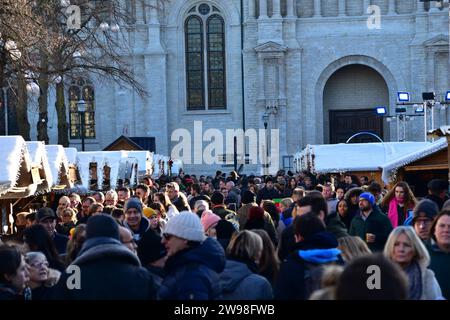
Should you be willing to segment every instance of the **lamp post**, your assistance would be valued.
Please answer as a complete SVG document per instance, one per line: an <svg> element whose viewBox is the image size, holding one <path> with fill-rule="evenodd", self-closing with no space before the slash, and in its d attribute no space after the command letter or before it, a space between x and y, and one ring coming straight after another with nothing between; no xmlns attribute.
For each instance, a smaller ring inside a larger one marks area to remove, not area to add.
<svg viewBox="0 0 450 320"><path fill-rule="evenodd" d="M267 130L269 118L269 114L265 113L264 113L262 117L263 122L265 131L265 141L264 146L265 144L264 161L263 167L264 169L264 175L268 175L268 134Z"/></svg>
<svg viewBox="0 0 450 320"><path fill-rule="evenodd" d="M85 151L85 118L86 106L86 102L82 99L80 100L79 100L77 104L78 110L78 114L80 118L81 129L80 132L82 147L82 151Z"/></svg>

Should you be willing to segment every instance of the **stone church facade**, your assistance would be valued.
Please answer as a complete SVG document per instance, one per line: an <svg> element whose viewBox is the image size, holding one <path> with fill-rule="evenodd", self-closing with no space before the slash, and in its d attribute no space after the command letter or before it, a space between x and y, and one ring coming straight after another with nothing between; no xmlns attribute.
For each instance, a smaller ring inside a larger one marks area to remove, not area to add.
<svg viewBox="0 0 450 320"><path fill-rule="evenodd" d="M148 98L142 99L128 89L114 84L109 85L95 84L95 139L87 140L87 149L96 150L104 148L122 134L135 137L155 137L157 153L168 155L179 141L171 141L171 135L176 129L185 128L192 134L218 128L225 135L226 129L263 129L266 122L267 129L279 129L280 167L289 168L290 157L306 145L338 142L364 127L365 121L378 123L378 133L384 141L396 141L400 135L395 121L372 117L370 113L377 106L385 106L391 115L395 114L398 90L411 92L411 101L422 101L422 92L434 91L441 99L449 89L449 20L448 8L439 8L438 2L425 3L415 0L171 0L160 3L155 0L146 0L146 6L137 3L135 22L129 36L133 51L131 59L137 75L149 92ZM423 118L411 117L406 123L402 139L423 141ZM212 172L225 167L218 165L185 165L186 172ZM448 123L450 112L447 108L435 108L435 126ZM192 145L192 154L200 153L208 142ZM245 172L259 172L259 166L247 165ZM72 146L80 147L80 141L72 138ZM378 8L381 15L378 20L372 14ZM194 121L202 121L200 129L194 126Z"/></svg>

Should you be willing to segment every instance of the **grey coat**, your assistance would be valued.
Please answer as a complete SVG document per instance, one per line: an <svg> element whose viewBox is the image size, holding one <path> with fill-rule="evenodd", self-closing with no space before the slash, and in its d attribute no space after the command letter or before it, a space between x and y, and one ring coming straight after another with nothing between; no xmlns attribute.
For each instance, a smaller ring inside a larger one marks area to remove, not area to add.
<svg viewBox="0 0 450 320"><path fill-rule="evenodd" d="M227 260L224 271L220 275L220 282L222 286L222 296L223 300L268 300L273 299L272 287L266 278L257 274L253 273L245 263L240 262L233 260Z"/></svg>

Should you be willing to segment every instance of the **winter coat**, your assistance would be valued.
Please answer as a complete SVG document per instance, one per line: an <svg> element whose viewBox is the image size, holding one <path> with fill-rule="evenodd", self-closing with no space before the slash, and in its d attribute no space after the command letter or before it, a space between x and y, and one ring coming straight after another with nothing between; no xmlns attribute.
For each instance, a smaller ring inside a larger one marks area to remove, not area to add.
<svg viewBox="0 0 450 320"><path fill-rule="evenodd" d="M323 266L333 263L342 263L342 259L340 256L340 251L337 249L338 243L336 239L331 233L325 232L319 232L301 242L295 244L293 250L284 262L281 264L274 290L275 299L281 299L285 300L296 299L304 300L309 298L310 294L316 289L320 288L321 277L323 270Z"/></svg>
<svg viewBox="0 0 450 320"><path fill-rule="evenodd" d="M371 243L366 243L371 251L382 251L389 235L393 228L389 219L387 216L379 211L378 206L374 206L373 210L365 220L362 218L361 213L357 214L353 219L350 226L349 234L352 236L359 236L362 240L366 241L366 234L370 233L375 235L375 242Z"/></svg>
<svg viewBox="0 0 450 320"><path fill-rule="evenodd" d="M173 202L172 200L172 204L176 207L179 212L186 211L190 211L190 208L188 203L180 196L178 196Z"/></svg>
<svg viewBox="0 0 450 320"><path fill-rule="evenodd" d="M235 260L227 259L224 271L220 275L220 281L222 288L222 300L268 300L273 298L272 287L266 278L253 272L246 263Z"/></svg>
<svg viewBox="0 0 450 320"><path fill-rule="evenodd" d="M326 217L325 220L326 227L328 232L332 233L337 239L344 237L349 235L348 234L347 229L345 225L340 219L339 213L333 212Z"/></svg>
<svg viewBox="0 0 450 320"><path fill-rule="evenodd" d="M440 210L441 210L445 201L449 199L447 196L443 199L438 196L431 194L429 194L423 198L428 199L436 203L439 209Z"/></svg>
<svg viewBox="0 0 450 320"><path fill-rule="evenodd" d="M256 203L259 204L260 204L262 200L271 200L275 198L279 198L280 196L280 195L279 191L274 188L269 190L265 187L258 192L256 199Z"/></svg>
<svg viewBox="0 0 450 320"><path fill-rule="evenodd" d="M139 242L144 233L150 228L150 221L144 216L142 216L140 224L139 229L138 231L135 231L132 229L131 228L126 221L123 222L123 226L130 230L132 234L135 241L138 242Z"/></svg>
<svg viewBox="0 0 450 320"><path fill-rule="evenodd" d="M105 237L96 237L86 240L77 258L72 263L80 268L81 289L68 289L66 282L71 283L69 277L74 275L73 271L68 273L63 273L56 287L54 298L66 300L126 300L156 299L156 291L153 279L147 270L141 266L138 257L127 248L117 239Z"/></svg>
<svg viewBox="0 0 450 320"><path fill-rule="evenodd" d="M433 271L429 269L425 268L421 268L422 276L422 296L421 294L420 300L436 300L441 299L443 298L440 286L437 280Z"/></svg>
<svg viewBox="0 0 450 320"><path fill-rule="evenodd" d="M434 273L437 281L442 291L443 297L448 300L450 299L450 263L450 253L442 251L432 239L431 244L427 244L426 246L430 255L430 263L429 267Z"/></svg>
<svg viewBox="0 0 450 320"><path fill-rule="evenodd" d="M247 221L244 227L245 230L260 229L264 230L266 231L275 247L277 247L278 244L278 240L276 231L274 227L271 223L269 223L263 219L253 219Z"/></svg>
<svg viewBox="0 0 450 320"><path fill-rule="evenodd" d="M164 269L166 275L158 293L159 298L163 300L207 300L220 299L222 290L219 280L219 274L224 270L225 264L225 253L221 245L214 239L208 238L197 246L178 252L167 259Z"/></svg>
<svg viewBox="0 0 450 320"><path fill-rule="evenodd" d="M3 284L0 284L0 301L5 301L20 300L24 300L24 297L16 292L15 290L8 286Z"/></svg>
<svg viewBox="0 0 450 320"><path fill-rule="evenodd" d="M67 244L69 239L67 236L55 232L53 237L53 241L57 250L58 254L62 254L66 253L67 248Z"/></svg>

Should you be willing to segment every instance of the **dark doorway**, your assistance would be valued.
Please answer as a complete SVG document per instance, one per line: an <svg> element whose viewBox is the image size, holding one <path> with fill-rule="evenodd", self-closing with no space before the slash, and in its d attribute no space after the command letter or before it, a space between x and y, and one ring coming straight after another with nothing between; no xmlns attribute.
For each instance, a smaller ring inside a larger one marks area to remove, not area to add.
<svg viewBox="0 0 450 320"><path fill-rule="evenodd" d="M329 110L330 128L330 144L344 143L353 135L359 132L369 132L377 135L383 139L383 118L376 115L374 109L362 109L357 110ZM361 135L352 139L351 143L379 142L378 138L368 135Z"/></svg>

